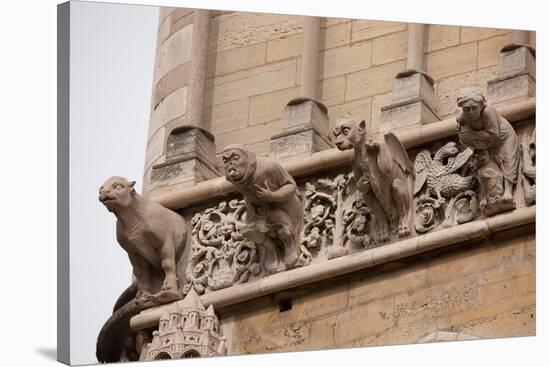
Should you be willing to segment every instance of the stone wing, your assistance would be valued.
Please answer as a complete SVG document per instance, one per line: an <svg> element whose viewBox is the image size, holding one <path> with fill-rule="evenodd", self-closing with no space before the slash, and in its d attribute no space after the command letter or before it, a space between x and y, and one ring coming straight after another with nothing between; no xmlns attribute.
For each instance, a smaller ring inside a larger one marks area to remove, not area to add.
<svg viewBox="0 0 550 367"><path fill-rule="evenodd" d="M426 150L419 152L415 159L414 168L415 178L414 191L414 195L418 194L424 185L427 179L428 175L429 168L432 162L431 154L429 150Z"/></svg>
<svg viewBox="0 0 550 367"><path fill-rule="evenodd" d="M390 149L393 161L397 164L404 173L408 174L412 174L412 169L410 160L406 151L402 144L393 132L389 132L384 134L384 138L385 142Z"/></svg>
<svg viewBox="0 0 550 367"><path fill-rule="evenodd" d="M453 173L462 167L469 159L473 155L473 150L470 148L466 148L466 149L454 157L449 158L447 164L443 169L438 176L444 176Z"/></svg>

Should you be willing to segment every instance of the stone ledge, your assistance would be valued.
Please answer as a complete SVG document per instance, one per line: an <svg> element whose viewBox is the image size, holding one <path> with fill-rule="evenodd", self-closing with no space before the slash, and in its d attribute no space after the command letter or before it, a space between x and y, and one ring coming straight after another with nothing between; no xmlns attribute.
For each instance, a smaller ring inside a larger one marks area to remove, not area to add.
<svg viewBox="0 0 550 367"><path fill-rule="evenodd" d="M195 205L210 200L222 197L233 192L234 188L224 177L220 177L206 181L184 190L156 195L152 194L149 198L168 208L176 210ZM289 159L281 162L282 166L295 178L301 177L344 166L349 165L353 157L353 150L341 151L334 148L312 154L308 159ZM451 136L456 134L456 121L454 117L404 132L397 131L396 134L406 149L425 144L435 140ZM516 122L534 116L536 111L535 97L528 100L508 105L496 107L499 113L510 122Z"/></svg>
<svg viewBox="0 0 550 367"><path fill-rule="evenodd" d="M536 218L536 206L527 207L486 219L467 223L439 231L429 233L397 242L388 245L333 259L322 263L278 273L256 281L235 286L203 295L200 300L206 305L212 305L217 308L233 305L259 297L357 271L448 246L465 243L470 240L483 238L495 233L514 228L534 223ZM163 313L168 312L178 306L174 303L146 310L131 318L130 325L133 330L140 330L155 326Z"/></svg>

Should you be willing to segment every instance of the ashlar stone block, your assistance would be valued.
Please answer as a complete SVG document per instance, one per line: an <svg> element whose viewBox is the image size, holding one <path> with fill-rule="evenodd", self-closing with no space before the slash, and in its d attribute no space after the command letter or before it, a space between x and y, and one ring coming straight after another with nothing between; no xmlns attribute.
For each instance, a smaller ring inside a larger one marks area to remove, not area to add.
<svg viewBox="0 0 550 367"><path fill-rule="evenodd" d="M536 68L535 51L531 48L527 46L511 44L503 48L499 55L499 61L497 67L497 78L488 81L488 99L489 103L498 104L498 103L525 100L536 95Z"/></svg>
<svg viewBox="0 0 550 367"><path fill-rule="evenodd" d="M153 166L151 174L151 190L164 186L172 186L177 185L181 187L191 186L199 182L213 178L218 177L218 173L215 167L215 144L213 135L205 130L200 128L188 126L183 126L172 131L167 139L166 146L166 160L162 163Z"/></svg>
<svg viewBox="0 0 550 367"><path fill-rule="evenodd" d="M393 83L392 100L391 104L381 107L381 130L387 130L417 124L425 124L440 120L435 113L435 96L433 84L433 80L427 75L423 73L411 71L407 71L398 74Z"/></svg>
<svg viewBox="0 0 550 367"><path fill-rule="evenodd" d="M327 108L321 103L312 99L299 97L290 101L285 108L283 122L283 132L272 137L271 139L270 156L276 158L286 158L300 155L306 153L311 153L331 148L329 136L329 121Z"/></svg>

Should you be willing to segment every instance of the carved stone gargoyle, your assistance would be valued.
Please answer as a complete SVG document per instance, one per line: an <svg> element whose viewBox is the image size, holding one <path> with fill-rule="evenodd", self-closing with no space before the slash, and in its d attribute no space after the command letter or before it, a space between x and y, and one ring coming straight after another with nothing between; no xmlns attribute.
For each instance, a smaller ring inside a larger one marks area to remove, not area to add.
<svg viewBox="0 0 550 367"><path fill-rule="evenodd" d="M379 231L379 241L385 241L389 239L389 229L396 221L398 237L402 238L411 234L413 183L412 166L404 147L394 134L390 132L385 134L383 142L375 141L367 138L365 121L358 121L347 119L338 119L333 132L336 138L335 144L339 150L354 149L355 155L352 166L358 190L366 197L371 188L381 206L386 217L382 222Z"/></svg>
<svg viewBox="0 0 550 367"><path fill-rule="evenodd" d="M106 181L99 189L99 201L117 217L116 227L117 239L120 245L128 254L137 283L137 289L136 300L143 308L174 301L182 298L176 271L176 263L183 251L187 233L185 220L178 214L137 194L134 188L135 181L129 181L123 177L113 176ZM158 284L159 279L163 279L162 285Z"/></svg>
<svg viewBox="0 0 550 367"><path fill-rule="evenodd" d="M296 183L290 174L280 165L275 161L259 158L252 152L239 144L226 146L222 153L226 179L244 196L246 207L246 226L239 229L244 236L263 248L264 252L263 264L266 270L271 273L281 270L280 266L283 262L287 269L303 265L308 262L300 247L299 236L303 222L302 204L297 195ZM279 261L281 256L283 261Z"/></svg>
<svg viewBox="0 0 550 367"><path fill-rule="evenodd" d="M461 143L475 151L470 164L477 172L484 197L480 204L485 215L489 216L515 208L513 190L517 182L519 161L519 154L517 136L512 126L505 118L500 115L494 107L487 105L486 100L479 88L475 87L461 89L457 102L462 111L456 118L458 134Z"/></svg>

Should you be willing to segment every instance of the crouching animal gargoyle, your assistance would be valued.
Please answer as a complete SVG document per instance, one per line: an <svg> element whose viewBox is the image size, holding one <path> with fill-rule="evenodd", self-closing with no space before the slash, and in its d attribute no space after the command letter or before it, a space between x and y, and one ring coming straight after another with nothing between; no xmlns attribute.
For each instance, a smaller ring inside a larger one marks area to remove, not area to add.
<svg viewBox="0 0 550 367"><path fill-rule="evenodd" d="M307 263L307 255L300 250L299 236L303 222L302 205L297 195L296 183L290 174L275 161L257 158L255 154L239 144L227 146L223 151L222 155L226 177L244 197L246 205L246 225L239 229L243 235L263 248L263 263L266 270L271 273L281 270L280 266L283 262L279 260L281 253L287 270Z"/></svg>
<svg viewBox="0 0 550 367"><path fill-rule="evenodd" d="M413 183L412 166L404 147L394 134L390 132L385 134L383 142L374 141L367 138L365 121L358 121L347 119L338 119L333 132L336 138L335 143L339 150L354 149L355 155L352 164L354 176L358 190L366 197L371 188L387 219L381 221L379 231L379 241L385 241L389 239L389 227L397 223L397 233L400 238L410 235L411 229L412 214L411 210Z"/></svg>
<svg viewBox="0 0 550 367"><path fill-rule="evenodd" d="M157 304L170 302L182 298L176 271L176 263L184 249L186 237L186 224L184 219L176 213L137 194L134 188L135 181L129 181L122 177L115 176L108 179L99 189L99 201L111 212L116 216L117 220L116 226L117 240L122 248L126 251L133 268L133 272L137 281L137 289L136 301L144 307L149 307ZM163 279L162 286L159 282Z"/></svg>

